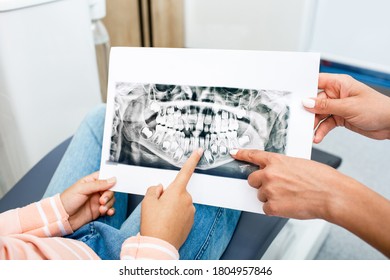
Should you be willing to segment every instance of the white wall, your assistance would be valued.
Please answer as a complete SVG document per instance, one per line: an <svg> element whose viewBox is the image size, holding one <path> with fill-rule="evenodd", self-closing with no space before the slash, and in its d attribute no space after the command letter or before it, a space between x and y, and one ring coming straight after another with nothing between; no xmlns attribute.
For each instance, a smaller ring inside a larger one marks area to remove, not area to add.
<svg viewBox="0 0 390 280"><path fill-rule="evenodd" d="M296 0L292 1L278 0L185 0L185 46L195 48L249 49L268 50L294 51L307 49L309 43L312 25L312 17L317 0Z"/></svg>
<svg viewBox="0 0 390 280"><path fill-rule="evenodd" d="M217 48L297 51L319 51L323 57L338 61L390 73L390 0L295 0L291 1L281 0L185 0L185 46L197 48Z"/></svg>
<svg viewBox="0 0 390 280"><path fill-rule="evenodd" d="M312 43L311 42L310 49L320 51L324 56L345 62L390 73L390 1L386 0L318 0L318 4Z"/></svg>

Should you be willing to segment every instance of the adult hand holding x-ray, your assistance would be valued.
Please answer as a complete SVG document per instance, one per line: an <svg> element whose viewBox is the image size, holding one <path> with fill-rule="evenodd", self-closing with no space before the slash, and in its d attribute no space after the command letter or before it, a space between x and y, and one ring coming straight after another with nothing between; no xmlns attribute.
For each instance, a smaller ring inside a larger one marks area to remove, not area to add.
<svg viewBox="0 0 390 280"><path fill-rule="evenodd" d="M378 92L372 88L346 75L339 75L324 73L320 73L318 87L322 90L315 99L309 99L302 101L307 110L315 114L315 127L317 127L313 141L316 143L320 143L330 130L338 126L343 126L351 130L360 134L374 139L381 140L390 138L390 99L385 95Z"/></svg>
<svg viewBox="0 0 390 280"><path fill-rule="evenodd" d="M149 187L142 203L141 214L141 235L145 236L154 237L167 241L171 244L178 250L185 241L192 227L194 220L195 208L192 202L192 197L187 191L186 187L203 153L203 149L195 150L185 163L171 184L166 189L160 184L156 186Z"/></svg>

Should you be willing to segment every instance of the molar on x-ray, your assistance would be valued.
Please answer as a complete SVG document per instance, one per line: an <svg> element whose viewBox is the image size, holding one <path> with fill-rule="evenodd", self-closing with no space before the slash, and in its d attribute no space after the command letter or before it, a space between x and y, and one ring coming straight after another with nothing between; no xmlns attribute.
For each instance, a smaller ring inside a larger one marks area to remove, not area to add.
<svg viewBox="0 0 390 280"><path fill-rule="evenodd" d="M133 83L117 82L115 95L110 154L110 162L148 167L171 169L179 169L193 151L199 147L203 148L204 152L195 172L212 175L246 179L249 174L259 168L250 164L233 160L229 153L230 149L245 148L258 149L280 153L285 153L289 113L288 98L291 93L284 91L215 87Z"/></svg>

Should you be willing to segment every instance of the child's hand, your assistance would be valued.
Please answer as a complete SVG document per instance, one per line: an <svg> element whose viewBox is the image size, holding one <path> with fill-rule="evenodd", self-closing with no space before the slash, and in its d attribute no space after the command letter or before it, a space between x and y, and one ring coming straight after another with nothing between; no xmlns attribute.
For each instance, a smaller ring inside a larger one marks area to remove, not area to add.
<svg viewBox="0 0 390 280"><path fill-rule="evenodd" d="M203 150L200 149L193 152L180 171L173 182L164 190L162 185L154 186L149 188L142 203L141 214L141 229L140 233L144 236L155 237L166 241L173 245L176 249L180 248L186 239L192 227L194 219L195 209L193 204L191 195L187 192L186 187L197 164L202 156Z"/></svg>
<svg viewBox="0 0 390 280"><path fill-rule="evenodd" d="M107 190L115 185L116 181L115 177L107 180L98 180L98 172L96 172L83 178L67 189L60 195L61 200L66 211L69 215L69 222L74 232L76 230L85 224L97 218L101 215L107 215L111 216L114 215L115 211L113 207L115 200L113 191Z"/></svg>

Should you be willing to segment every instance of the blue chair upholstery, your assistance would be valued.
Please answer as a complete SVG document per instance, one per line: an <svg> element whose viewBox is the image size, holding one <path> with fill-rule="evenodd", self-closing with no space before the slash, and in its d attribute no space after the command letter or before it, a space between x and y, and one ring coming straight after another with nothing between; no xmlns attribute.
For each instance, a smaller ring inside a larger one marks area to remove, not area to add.
<svg viewBox="0 0 390 280"><path fill-rule="evenodd" d="M241 216L235 231L231 240L221 259L245 260L261 258L271 243L289 219L274 217L270 217L258 214L246 212L242 212ZM68 138L50 152L40 161L24 176L15 185L0 201L0 213L10 209L23 206L41 199L56 169L72 138ZM313 148L312 155L312 159L326 164L336 168L341 164L341 158ZM143 196L135 195L129 195L129 214L137 204L142 200Z"/></svg>

